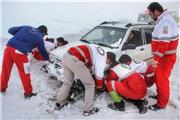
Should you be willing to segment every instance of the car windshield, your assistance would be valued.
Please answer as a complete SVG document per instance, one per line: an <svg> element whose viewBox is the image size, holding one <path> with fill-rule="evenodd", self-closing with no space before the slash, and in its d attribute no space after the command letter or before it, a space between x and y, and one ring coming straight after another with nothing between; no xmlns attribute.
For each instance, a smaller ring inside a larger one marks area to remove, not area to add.
<svg viewBox="0 0 180 120"><path fill-rule="evenodd" d="M110 47L114 48L115 47L119 47L119 45L125 34L127 30L123 28L108 27L104 26L99 26L95 28L83 37L82 36L81 41L83 41L89 43L97 44L101 46Z"/></svg>

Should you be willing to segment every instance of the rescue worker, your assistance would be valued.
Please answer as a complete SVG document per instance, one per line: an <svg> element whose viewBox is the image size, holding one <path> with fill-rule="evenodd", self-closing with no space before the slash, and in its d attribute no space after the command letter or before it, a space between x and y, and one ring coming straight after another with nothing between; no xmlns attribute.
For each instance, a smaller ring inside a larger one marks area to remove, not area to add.
<svg viewBox="0 0 180 120"><path fill-rule="evenodd" d="M49 57L44 45L43 38L43 36L47 34L47 27L43 25L42 25L37 28L34 28L30 26L19 26L10 28L8 31L13 36L8 42L4 51L4 53L2 65L1 79L0 80L1 84L0 89L2 93L5 93L8 86L8 83L12 67L14 63L16 64L21 80L23 85L24 91L24 96L25 98L29 98L36 95L37 94L32 92L33 90L31 83L30 72L30 62L28 58L28 56L32 51L35 47L38 47L44 59L45 60L49 60Z"/></svg>
<svg viewBox="0 0 180 120"><path fill-rule="evenodd" d="M109 104L108 107L112 109L121 111L125 111L125 104L123 100L123 98L127 99L131 102L138 107L140 115L146 112L147 112L147 107L145 107L143 100L139 100L142 98L146 95L147 89L147 87L145 81L141 75L133 70L127 65L123 64L118 64L116 65L110 69L109 74L105 80L107 83L107 89L109 93L112 98L114 103Z"/></svg>
<svg viewBox="0 0 180 120"><path fill-rule="evenodd" d="M95 113L99 111L99 108L93 107L93 103L95 90L95 84L97 89L101 89L103 87L103 83L104 71L113 61L111 60L115 60L115 54L110 52L106 52L100 47L93 45L78 45L80 46L71 47L68 51L63 57L62 61L63 71L63 76L64 78L62 87L59 90L57 97L56 109L58 110L67 105L67 101L66 99L69 93L69 92L74 80L74 76L77 75L77 76L85 86L85 92L84 109L83 116L88 116Z"/></svg>
<svg viewBox="0 0 180 120"><path fill-rule="evenodd" d="M64 46L64 45L68 44L68 41L64 40L64 38L63 37L59 37L56 39L57 43L56 47Z"/></svg>
<svg viewBox="0 0 180 120"><path fill-rule="evenodd" d="M64 40L64 38L62 37L58 37L57 39L51 38L46 38L44 41L45 46L46 50L48 53L49 55L50 51L51 51L56 48L64 45L68 44L68 41ZM35 48L33 51L33 57L38 60L44 60L43 57L38 49L39 48Z"/></svg>
<svg viewBox="0 0 180 120"><path fill-rule="evenodd" d="M152 38L151 47L154 60L152 61L152 65L155 69L156 80L155 81L156 86L157 90L157 103L151 106L149 106L149 109L155 111L162 109L165 109L168 103L170 94L169 78L171 74L171 70L172 70L174 65L176 61L176 52L178 44L179 39L178 36L178 29L177 25L175 21L168 11L163 9L163 7L157 2L153 2L146 8L148 9L148 13L152 19L156 21L156 24L152 33Z"/></svg>
<svg viewBox="0 0 180 120"><path fill-rule="evenodd" d="M151 87L154 83L155 78L154 73L154 69L151 65L150 67L146 62L140 60L132 59L129 55L125 54L124 54L119 58L119 62L122 64L125 64L129 66L130 66L130 68L136 71L136 72L141 74L141 76L142 74L144 78L148 87Z"/></svg>

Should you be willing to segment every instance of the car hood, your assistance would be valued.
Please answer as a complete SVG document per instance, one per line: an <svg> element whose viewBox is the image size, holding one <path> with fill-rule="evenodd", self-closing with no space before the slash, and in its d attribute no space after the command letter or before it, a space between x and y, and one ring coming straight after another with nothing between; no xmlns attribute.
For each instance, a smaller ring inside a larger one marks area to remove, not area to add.
<svg viewBox="0 0 180 120"><path fill-rule="evenodd" d="M83 45L88 45L86 44L90 45L89 44L84 42L78 41L76 42L68 43L67 45L59 47L51 51L50 54L56 58L57 58L61 59L65 53L66 53L68 49L74 46ZM112 49L102 46L101 46L106 52L109 51L109 52L113 52L114 53L116 49ZM98 46L97 44L96 46Z"/></svg>
<svg viewBox="0 0 180 120"><path fill-rule="evenodd" d="M51 51L50 54L51 54L57 58L62 58L62 56L66 53L69 48L75 46L80 45L84 45L88 44L80 41L78 41L76 42L68 43L67 45L59 47Z"/></svg>

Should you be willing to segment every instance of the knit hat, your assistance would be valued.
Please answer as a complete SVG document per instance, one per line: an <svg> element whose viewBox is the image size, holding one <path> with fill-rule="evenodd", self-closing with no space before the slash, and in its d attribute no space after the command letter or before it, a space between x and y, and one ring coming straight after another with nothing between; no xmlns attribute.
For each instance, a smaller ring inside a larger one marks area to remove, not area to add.
<svg viewBox="0 0 180 120"><path fill-rule="evenodd" d="M48 31L46 26L44 25L40 25L38 28L38 29L42 34L47 35L48 35L47 31Z"/></svg>

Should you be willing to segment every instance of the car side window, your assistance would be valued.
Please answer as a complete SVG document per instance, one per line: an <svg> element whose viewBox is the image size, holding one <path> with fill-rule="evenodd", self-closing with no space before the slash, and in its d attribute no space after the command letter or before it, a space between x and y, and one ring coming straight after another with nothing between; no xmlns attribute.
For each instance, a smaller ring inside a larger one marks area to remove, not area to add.
<svg viewBox="0 0 180 120"><path fill-rule="evenodd" d="M139 29L137 30L132 30L130 33L126 42L126 44L134 44L136 47L141 46L143 45L143 41L141 33L141 30Z"/></svg>
<svg viewBox="0 0 180 120"><path fill-rule="evenodd" d="M152 39L152 34L153 28L143 28L146 40L146 44L150 44Z"/></svg>

